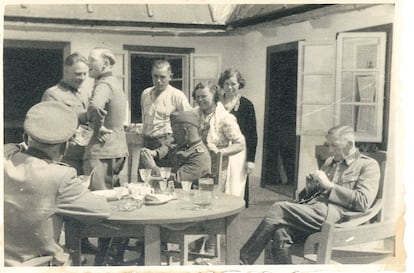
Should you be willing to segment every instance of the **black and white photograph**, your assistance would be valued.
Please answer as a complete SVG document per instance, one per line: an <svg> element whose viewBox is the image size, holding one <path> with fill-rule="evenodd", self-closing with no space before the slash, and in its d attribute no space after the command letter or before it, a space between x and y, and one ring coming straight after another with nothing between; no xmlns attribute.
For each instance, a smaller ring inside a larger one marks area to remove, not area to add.
<svg viewBox="0 0 414 273"><path fill-rule="evenodd" d="M409 61L404 57L403 30L407 31L405 1L265 1L261 2L225 1L89 1L6 1L2 6L2 26L3 170L1 267L6 272L150 272L403 272L409 269L407 232L410 226L406 202L410 200L409 162L408 127L403 127L409 119L404 106L413 107L401 66Z"/></svg>

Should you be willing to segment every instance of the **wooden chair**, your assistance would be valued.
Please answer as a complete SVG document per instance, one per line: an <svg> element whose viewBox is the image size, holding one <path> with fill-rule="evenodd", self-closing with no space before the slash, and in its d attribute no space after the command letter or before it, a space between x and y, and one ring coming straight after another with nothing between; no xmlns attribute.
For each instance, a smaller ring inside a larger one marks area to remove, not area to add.
<svg viewBox="0 0 414 273"><path fill-rule="evenodd" d="M175 232L174 237L179 239L171 243L179 243L179 257L181 265L189 265L189 256L205 258L212 258L216 257L219 261L221 258L221 249L220 245L221 239L221 235L210 236L206 234L188 234L185 230L177 230L173 232ZM212 176L214 180L214 184L218 185L220 180L222 179L223 157L221 153L214 155L211 154L212 158ZM204 238L204 242L201 248L203 251L204 247L204 244L207 238L213 240L214 248L214 254L212 255L207 253L199 252L190 252L189 245L194 242ZM177 251L168 251L164 253L168 256L167 257L168 262L170 265L172 257L177 255Z"/></svg>
<svg viewBox="0 0 414 273"><path fill-rule="evenodd" d="M315 233L306 238L303 250L304 262L319 263L323 264L330 262L334 248L341 247L346 247L359 244L372 242L393 237L395 233L393 221L383 222L381 211L384 206L384 202L383 198L386 156L385 152L380 151L372 153L364 153L377 160L380 166L381 175L379 183L379 187L376 200L369 210L363 213L357 212L347 212L348 219L344 222L336 224L325 223L322 227L320 232ZM319 168L328 157L328 146L316 146L315 153ZM380 255L393 254L394 250L383 250L370 253ZM270 250L270 243L266 246L265 257L265 261L271 257ZM352 256L352 250L347 255ZM347 254L344 250L342 255ZM358 252L361 254L368 254L366 253ZM293 249L297 249L296 245Z"/></svg>

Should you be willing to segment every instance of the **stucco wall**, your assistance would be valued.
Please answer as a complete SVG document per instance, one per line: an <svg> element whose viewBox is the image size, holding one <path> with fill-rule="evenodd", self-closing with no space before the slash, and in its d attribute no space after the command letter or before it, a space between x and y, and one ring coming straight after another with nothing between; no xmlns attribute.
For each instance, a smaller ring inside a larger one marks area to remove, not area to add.
<svg viewBox="0 0 414 273"><path fill-rule="evenodd" d="M360 10L326 16L313 20L284 26L268 23L252 27L243 33L226 37L160 37L95 33L57 32L53 33L33 31L22 31L6 29L4 33L5 39L14 39L56 41L66 41L71 43L71 50L80 52L87 55L90 49L97 46L105 46L115 51L121 52L124 44L181 47L194 47L196 53L213 53L222 55L222 68L237 67L246 77L247 85L242 93L254 103L256 109L258 133L259 140L256 159L256 168L253 174L256 182L261 174L263 147L264 114L266 75L266 51L267 47L290 42L303 40L310 41L318 41L335 40L336 34L340 32L373 26L392 23L394 19L394 7L390 5L382 5ZM316 162L314 158L314 146L323 143L324 139L320 136L311 136L303 135L301 139L298 182L298 188L303 187L303 179L307 172L316 168ZM389 177L393 178L393 170L389 168ZM390 139L393 139L393 132L390 132ZM392 200L394 191L390 190Z"/></svg>

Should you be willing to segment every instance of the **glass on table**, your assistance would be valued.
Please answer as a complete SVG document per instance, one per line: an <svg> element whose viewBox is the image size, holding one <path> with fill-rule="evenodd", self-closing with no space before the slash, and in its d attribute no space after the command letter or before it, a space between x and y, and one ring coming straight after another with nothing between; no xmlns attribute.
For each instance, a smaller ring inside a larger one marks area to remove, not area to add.
<svg viewBox="0 0 414 273"><path fill-rule="evenodd" d="M206 210L211 209L212 199L212 192L198 189L199 190L195 190L193 195L191 196L193 205L195 210Z"/></svg>
<svg viewBox="0 0 414 273"><path fill-rule="evenodd" d="M170 178L172 168L170 167L161 167L160 169L160 173L161 177L165 180L168 180L169 176Z"/></svg>
<svg viewBox="0 0 414 273"><path fill-rule="evenodd" d="M191 190L192 182L193 181L181 181L182 189L187 192Z"/></svg>
<svg viewBox="0 0 414 273"><path fill-rule="evenodd" d="M145 183L149 183L149 180L151 176L152 170L153 169L139 169L139 174L141 178L141 180Z"/></svg>
<svg viewBox="0 0 414 273"><path fill-rule="evenodd" d="M167 180L161 180L157 183L159 183L161 193L166 193L167 189Z"/></svg>

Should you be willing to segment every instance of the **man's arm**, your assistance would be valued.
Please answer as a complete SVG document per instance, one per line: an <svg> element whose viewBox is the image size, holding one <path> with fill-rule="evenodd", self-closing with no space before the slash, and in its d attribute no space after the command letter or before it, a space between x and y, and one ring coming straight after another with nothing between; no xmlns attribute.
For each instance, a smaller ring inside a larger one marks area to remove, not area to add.
<svg viewBox="0 0 414 273"><path fill-rule="evenodd" d="M351 176L343 180L344 183L352 183L356 178L355 186L351 189L337 185L333 186L330 192L329 199L330 202L338 204L344 207L353 211L357 211L361 212L365 211L371 207L376 198L379 186L380 174L380 169L378 164L375 160L371 159L367 159L361 169L359 176L355 178Z"/></svg>
<svg viewBox="0 0 414 273"><path fill-rule="evenodd" d="M202 152L193 153L177 171L176 170L177 181L193 181L200 178L211 170L211 160L207 150Z"/></svg>
<svg viewBox="0 0 414 273"><path fill-rule="evenodd" d="M110 217L110 207L105 197L96 195L92 193L82 185L82 180L77 177L75 169L69 168L62 180L64 181L60 184L56 201L57 203L57 213L73 217L85 222L95 222Z"/></svg>
<svg viewBox="0 0 414 273"><path fill-rule="evenodd" d="M106 104L111 100L112 90L109 85L105 83L102 83L95 86L92 97L87 110L87 115L88 119L91 123L91 127L97 132L104 122L105 118L107 114L107 110L105 108Z"/></svg>

